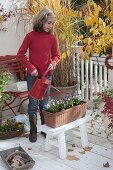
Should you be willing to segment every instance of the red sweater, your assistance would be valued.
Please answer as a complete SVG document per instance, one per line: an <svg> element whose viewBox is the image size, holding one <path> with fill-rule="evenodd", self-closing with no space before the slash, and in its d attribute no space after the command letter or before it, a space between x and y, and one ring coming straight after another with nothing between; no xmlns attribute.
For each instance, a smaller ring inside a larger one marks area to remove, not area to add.
<svg viewBox="0 0 113 170"><path fill-rule="evenodd" d="M17 56L23 64L27 67L27 71L30 73L34 71L34 69L37 69L38 71L39 76L42 76L44 74L50 63L55 64L59 63L60 57L58 50L56 38L52 34L44 32L39 32L33 31L29 33L25 36L25 37L23 42L17 54ZM25 54L26 54L27 50L29 50L29 58L28 60Z"/></svg>

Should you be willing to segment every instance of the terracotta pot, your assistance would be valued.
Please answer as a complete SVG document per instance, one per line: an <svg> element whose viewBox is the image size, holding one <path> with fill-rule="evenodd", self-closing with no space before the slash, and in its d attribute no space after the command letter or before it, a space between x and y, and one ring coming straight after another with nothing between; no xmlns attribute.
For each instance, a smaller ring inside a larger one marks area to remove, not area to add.
<svg viewBox="0 0 113 170"><path fill-rule="evenodd" d="M61 87L55 87L56 89L53 89L55 88L51 87L51 99L59 100L65 97L66 96L72 95L77 93L77 85L73 85L75 86ZM62 93L61 94L56 90L57 89L60 91L65 93L64 94Z"/></svg>
<svg viewBox="0 0 113 170"><path fill-rule="evenodd" d="M54 128L58 127L71 122L84 116L86 112L87 107L87 103L85 102L82 103L82 104L75 106L72 107L63 111L58 112L54 113L49 112L44 110L43 110L42 114L43 113L46 125L51 127Z"/></svg>

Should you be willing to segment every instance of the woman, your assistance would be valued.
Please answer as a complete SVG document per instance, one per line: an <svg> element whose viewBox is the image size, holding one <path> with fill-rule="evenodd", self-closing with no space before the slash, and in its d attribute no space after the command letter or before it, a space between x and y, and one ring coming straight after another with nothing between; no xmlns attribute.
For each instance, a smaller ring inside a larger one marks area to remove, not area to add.
<svg viewBox="0 0 113 170"><path fill-rule="evenodd" d="M27 69L27 81L28 89L29 91L32 87L37 78L41 78L46 71L47 69L51 70L55 69L56 65L59 61L60 60L60 56L58 50L57 42L55 37L56 36L52 35L52 30L56 17L52 10L49 9L45 7L35 16L33 23L33 31L27 34L17 54L17 55L20 60L25 66ZM37 138L37 129L36 124L37 116L37 111L38 107L40 111L41 123L43 124L45 123L44 118L42 112L43 109L47 109L48 102L49 98L48 96L50 93L50 88L48 88L45 96L44 100L40 101L33 99L30 95L29 97L28 112L30 124L30 133L29 138L30 142L36 142ZM51 81L51 71L49 71L47 76ZM29 50L29 59L27 59L26 55L25 55L28 50Z"/></svg>

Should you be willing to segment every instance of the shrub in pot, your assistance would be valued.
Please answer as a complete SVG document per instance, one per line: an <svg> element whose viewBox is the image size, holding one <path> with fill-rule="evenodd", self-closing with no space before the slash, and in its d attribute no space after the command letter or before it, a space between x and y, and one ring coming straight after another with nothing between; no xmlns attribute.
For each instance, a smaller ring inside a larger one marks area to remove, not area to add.
<svg viewBox="0 0 113 170"><path fill-rule="evenodd" d="M24 130L24 124L21 122L17 122L13 119L10 120L8 119L4 121L0 127L0 139L8 139L14 137L16 137L22 134Z"/></svg>

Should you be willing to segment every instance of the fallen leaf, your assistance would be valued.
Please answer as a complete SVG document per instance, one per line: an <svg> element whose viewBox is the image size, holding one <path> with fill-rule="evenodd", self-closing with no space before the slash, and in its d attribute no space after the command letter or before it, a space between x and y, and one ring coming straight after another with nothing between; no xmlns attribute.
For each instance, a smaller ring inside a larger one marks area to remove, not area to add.
<svg viewBox="0 0 113 170"><path fill-rule="evenodd" d="M103 163L103 167L110 167L109 163L108 162L104 164Z"/></svg>
<svg viewBox="0 0 113 170"><path fill-rule="evenodd" d="M86 147L82 149L86 150L84 151L91 151L92 147Z"/></svg>
<svg viewBox="0 0 113 170"><path fill-rule="evenodd" d="M68 149L68 152L72 152L74 150L72 149Z"/></svg>
<svg viewBox="0 0 113 170"><path fill-rule="evenodd" d="M85 154L85 150L78 153L82 154Z"/></svg>
<svg viewBox="0 0 113 170"><path fill-rule="evenodd" d="M32 148L28 148L28 150L32 150Z"/></svg>
<svg viewBox="0 0 113 170"><path fill-rule="evenodd" d="M92 128L93 126L93 124L89 126Z"/></svg>
<svg viewBox="0 0 113 170"><path fill-rule="evenodd" d="M101 132L98 132L98 134L101 134Z"/></svg>
<svg viewBox="0 0 113 170"><path fill-rule="evenodd" d="M29 134L23 134L23 138L24 137L28 138L29 136Z"/></svg>
<svg viewBox="0 0 113 170"><path fill-rule="evenodd" d="M75 144L72 144L72 147L75 147Z"/></svg>
<svg viewBox="0 0 113 170"><path fill-rule="evenodd" d="M74 160L78 161L80 159L75 156L68 155L67 158L69 160Z"/></svg>
<svg viewBox="0 0 113 170"><path fill-rule="evenodd" d="M92 132L88 133L90 134L94 133Z"/></svg>

